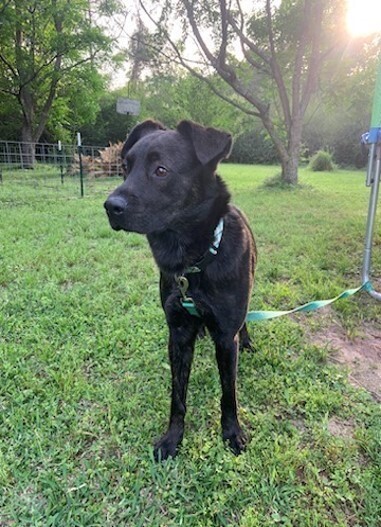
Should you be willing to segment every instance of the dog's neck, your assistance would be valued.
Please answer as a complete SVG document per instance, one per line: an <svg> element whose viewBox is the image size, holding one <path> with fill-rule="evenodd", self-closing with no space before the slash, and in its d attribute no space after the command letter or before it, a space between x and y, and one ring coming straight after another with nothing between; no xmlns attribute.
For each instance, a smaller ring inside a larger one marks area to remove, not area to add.
<svg viewBox="0 0 381 527"><path fill-rule="evenodd" d="M154 257L158 266L163 273L172 275L181 274L185 269L194 264L203 256L212 244L216 227L222 217L227 213L230 195L225 185L218 176L216 182L217 190L212 197L206 196L204 200L187 208L169 228L163 231L147 235L148 240Z"/></svg>

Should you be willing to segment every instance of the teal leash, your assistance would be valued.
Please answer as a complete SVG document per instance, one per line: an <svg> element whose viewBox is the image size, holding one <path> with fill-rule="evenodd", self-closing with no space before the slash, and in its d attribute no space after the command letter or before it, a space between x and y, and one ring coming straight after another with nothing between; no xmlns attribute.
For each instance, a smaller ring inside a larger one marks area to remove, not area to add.
<svg viewBox="0 0 381 527"><path fill-rule="evenodd" d="M202 272L213 259L217 255L224 229L224 220L221 218L214 232L213 242L200 261L194 265L185 269L181 275L176 275L175 279L181 294L181 303L191 316L201 317L192 298L187 295L189 287L189 283L188 279L185 275ZM316 310L340 300L354 295L362 291L375 291L370 282L366 280L360 287L346 290L334 298L326 300L312 301L288 311L248 311L246 318L246 322L256 322L275 318L300 312L307 312Z"/></svg>
<svg viewBox="0 0 381 527"><path fill-rule="evenodd" d="M363 283L360 287L346 290L334 298L326 300L313 301L297 307L291 310L285 311L248 311L246 318L246 322L257 322L271 319L300 312L307 312L319 309L333 303L341 299L347 298L356 294L362 291L372 291L374 289L370 281L368 281ZM182 305L191 315L201 317L193 301L189 296L181 300Z"/></svg>

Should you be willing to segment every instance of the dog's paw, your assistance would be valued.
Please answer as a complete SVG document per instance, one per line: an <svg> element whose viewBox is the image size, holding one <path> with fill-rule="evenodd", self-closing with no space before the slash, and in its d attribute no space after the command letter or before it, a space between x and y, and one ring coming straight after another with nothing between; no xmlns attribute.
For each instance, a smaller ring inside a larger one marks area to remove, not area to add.
<svg viewBox="0 0 381 527"><path fill-rule="evenodd" d="M162 438L157 441L154 446L154 457L155 461L164 461L170 457L174 458L177 454L180 441L174 440L172 436L166 433Z"/></svg>
<svg viewBox="0 0 381 527"><path fill-rule="evenodd" d="M239 344L240 350L246 350L249 352L254 352L255 350L254 346L252 344L247 328L246 324L244 324L239 333Z"/></svg>
<svg viewBox="0 0 381 527"><path fill-rule="evenodd" d="M240 342L239 347L241 351L245 351L250 353L254 353L256 350L256 349L249 338L248 339L242 340L240 340Z"/></svg>
<svg viewBox="0 0 381 527"><path fill-rule="evenodd" d="M223 438L225 442L227 442L228 446L232 451L235 455L239 455L240 453L244 451L247 442L247 438L241 428L238 427L232 431L227 432L223 432Z"/></svg>

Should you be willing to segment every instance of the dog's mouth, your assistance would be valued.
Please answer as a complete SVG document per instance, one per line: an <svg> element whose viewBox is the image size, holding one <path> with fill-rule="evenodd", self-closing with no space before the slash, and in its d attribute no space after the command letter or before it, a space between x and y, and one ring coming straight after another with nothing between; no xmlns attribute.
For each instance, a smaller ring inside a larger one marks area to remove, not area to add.
<svg viewBox="0 0 381 527"><path fill-rule="evenodd" d="M110 225L113 230L118 231L122 230L122 227L120 225L116 224L114 224L109 218Z"/></svg>
<svg viewBox="0 0 381 527"><path fill-rule="evenodd" d="M114 216L106 209L106 213L109 221L109 223L112 229L116 231L122 230L122 225L117 221L116 221Z"/></svg>
<svg viewBox="0 0 381 527"><path fill-rule="evenodd" d="M118 231L133 232L140 234L147 234L146 218L140 218L136 215L131 216L126 214L122 216L116 217L108 212L107 213L109 223L111 227L114 231Z"/></svg>
<svg viewBox="0 0 381 527"><path fill-rule="evenodd" d="M140 207L132 206L118 196L116 197L112 196L104 204L109 222L110 225L113 230L118 231L123 230L127 232L133 232L145 235L155 232L162 231L165 227L158 217L150 214L148 208L143 209Z"/></svg>

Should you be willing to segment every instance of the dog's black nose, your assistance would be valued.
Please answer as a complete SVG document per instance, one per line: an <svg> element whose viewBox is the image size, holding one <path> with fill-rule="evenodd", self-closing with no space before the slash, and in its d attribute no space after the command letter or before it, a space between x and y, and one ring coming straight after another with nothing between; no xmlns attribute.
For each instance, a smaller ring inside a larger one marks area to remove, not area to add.
<svg viewBox="0 0 381 527"><path fill-rule="evenodd" d="M123 197L119 196L111 196L105 201L104 206L108 214L115 215L115 216L122 215L125 211L127 206L127 202Z"/></svg>

